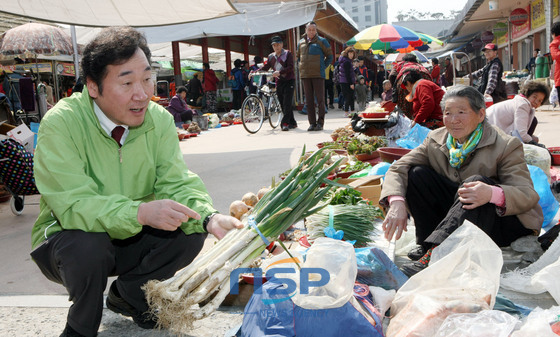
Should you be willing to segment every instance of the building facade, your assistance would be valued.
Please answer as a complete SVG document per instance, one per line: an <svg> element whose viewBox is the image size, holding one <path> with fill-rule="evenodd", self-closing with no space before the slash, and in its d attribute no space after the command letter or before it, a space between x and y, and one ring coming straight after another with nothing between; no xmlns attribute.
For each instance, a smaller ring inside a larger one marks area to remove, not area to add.
<svg viewBox="0 0 560 337"><path fill-rule="evenodd" d="M388 21L387 13L388 7L387 0L335 0L344 10L358 25L360 31L368 27L389 22Z"/></svg>

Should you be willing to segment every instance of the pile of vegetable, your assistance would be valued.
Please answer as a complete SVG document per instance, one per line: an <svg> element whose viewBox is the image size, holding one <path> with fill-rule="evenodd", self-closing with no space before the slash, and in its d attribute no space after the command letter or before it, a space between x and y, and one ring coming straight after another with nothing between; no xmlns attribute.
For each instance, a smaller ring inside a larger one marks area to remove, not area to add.
<svg viewBox="0 0 560 337"><path fill-rule="evenodd" d="M330 154L323 156L324 150L318 150L305 160L303 152L296 168L292 170L286 178L262 197L242 221L246 223L245 228L232 230L212 248L199 256L188 266L177 272L175 276L165 281L149 281L144 288L151 311L157 317L159 326L180 332L191 329L194 321L208 316L220 305L229 292L230 274L234 269L248 267L265 250L265 243L253 226L257 227L260 232L270 241L274 240L294 223L317 212L326 205L322 201L335 183L327 179L328 174L340 164L341 159L325 167L330 158ZM207 301L203 306L197 305Z"/></svg>
<svg viewBox="0 0 560 337"><path fill-rule="evenodd" d="M341 172L346 172L361 171L368 168L372 167L372 165L371 164L367 162L356 161L352 163L348 165L347 165L341 169Z"/></svg>
<svg viewBox="0 0 560 337"><path fill-rule="evenodd" d="M199 127L198 123L193 121L186 130L190 133L201 133L202 129Z"/></svg>
<svg viewBox="0 0 560 337"><path fill-rule="evenodd" d="M343 240L350 241L356 240L355 246L360 247L367 245L371 241L375 231L374 222L382 218L383 214L379 208L375 206L364 204L353 205L343 204L338 205L330 205L322 209L315 214L308 217L305 223L308 235L308 240L312 241L319 237L325 237L324 229L332 225L336 231L341 230L344 232Z"/></svg>
<svg viewBox="0 0 560 337"><path fill-rule="evenodd" d="M339 139L340 138L344 137L348 138L349 137L353 137L355 133L354 132L351 125L349 123L349 125L335 129L331 134L332 139L335 141Z"/></svg>
<svg viewBox="0 0 560 337"><path fill-rule="evenodd" d="M361 154L370 154L377 150L378 148L382 147L387 146L387 141L385 137L379 136L374 136L370 137L364 136L355 137L350 140L346 147L348 154L352 155Z"/></svg>

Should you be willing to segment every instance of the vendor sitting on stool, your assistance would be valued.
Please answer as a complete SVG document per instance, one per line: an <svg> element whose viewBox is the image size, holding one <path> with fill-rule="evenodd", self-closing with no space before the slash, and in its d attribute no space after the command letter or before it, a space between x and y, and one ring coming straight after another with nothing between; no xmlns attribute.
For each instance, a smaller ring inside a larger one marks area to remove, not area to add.
<svg viewBox="0 0 560 337"><path fill-rule="evenodd" d="M386 173L379 204L389 208L383 227L386 239L391 240L395 234L397 241L407 228L408 211L414 219L417 245L408 255L414 262L403 265L402 270L409 276L427 267L434 247L441 243L466 220L471 221L489 235L499 247L507 246L520 237L539 233L543 220L543 212L538 203L539 196L535 190L524 157L522 143L516 138L505 134L487 122L484 98L474 87L457 86L450 89L443 98L443 120L445 127L430 132L423 143L394 163Z"/></svg>
<svg viewBox="0 0 560 337"><path fill-rule="evenodd" d="M520 93L512 99L500 102L489 107L487 111L488 121L508 134L519 137L525 143L537 145L540 139L533 134L538 122L535 116L535 109L539 107L548 99L549 93L548 87L543 83L535 81L528 81L522 87Z"/></svg>

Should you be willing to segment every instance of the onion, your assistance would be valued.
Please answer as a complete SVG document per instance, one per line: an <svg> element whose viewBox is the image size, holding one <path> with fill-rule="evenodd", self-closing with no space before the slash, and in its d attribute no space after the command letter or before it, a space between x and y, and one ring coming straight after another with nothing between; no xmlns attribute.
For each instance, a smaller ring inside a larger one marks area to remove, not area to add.
<svg viewBox="0 0 560 337"><path fill-rule="evenodd" d="M246 204L242 201L241 200L237 200L231 203L229 210L230 211L230 215L240 220L243 215L248 212L251 208L251 207Z"/></svg>
<svg viewBox="0 0 560 337"><path fill-rule="evenodd" d="M258 200L257 196L253 193L252 192L248 192L242 197L242 201L247 205L251 207L254 207L258 201Z"/></svg>
<svg viewBox="0 0 560 337"><path fill-rule="evenodd" d="M257 194L257 199L260 200L269 190L270 192L270 188L266 187L264 187L260 189Z"/></svg>

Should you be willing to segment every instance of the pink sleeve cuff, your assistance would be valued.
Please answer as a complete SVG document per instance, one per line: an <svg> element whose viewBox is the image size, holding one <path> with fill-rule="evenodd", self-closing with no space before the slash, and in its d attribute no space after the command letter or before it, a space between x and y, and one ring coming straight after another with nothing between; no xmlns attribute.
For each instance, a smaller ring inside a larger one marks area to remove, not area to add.
<svg viewBox="0 0 560 337"><path fill-rule="evenodd" d="M491 186L492 190L492 194L491 198L490 203L494 204L499 207L504 207L505 205L505 197L504 192L502 188L498 186Z"/></svg>
<svg viewBox="0 0 560 337"><path fill-rule="evenodd" d="M388 199L389 205L394 201L405 201L405 198L401 196L397 196L395 195L393 196L388 196Z"/></svg>

